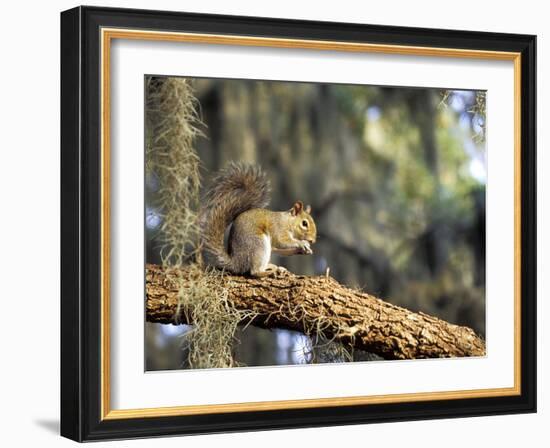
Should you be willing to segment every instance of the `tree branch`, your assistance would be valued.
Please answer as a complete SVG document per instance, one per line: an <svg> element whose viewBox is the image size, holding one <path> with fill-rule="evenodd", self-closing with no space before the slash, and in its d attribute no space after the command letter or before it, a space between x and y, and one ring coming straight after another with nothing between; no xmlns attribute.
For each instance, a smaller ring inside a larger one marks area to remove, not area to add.
<svg viewBox="0 0 550 448"><path fill-rule="evenodd" d="M251 324L266 328L283 328L299 331L310 335L321 332L324 336L365 351L374 353L386 359L407 359L445 357L485 356L485 343L470 328L455 325L423 313L415 313L381 300L364 292L347 288L328 276L304 277L285 272L275 276L260 279L233 275L221 275L218 280L228 292L228 301L237 309L255 312ZM149 264L146 268L146 313L148 321L166 324L183 323L193 324L187 320L185 309L181 309L180 316L175 316L178 305L178 278L188 282L191 271L187 269L171 269Z"/></svg>

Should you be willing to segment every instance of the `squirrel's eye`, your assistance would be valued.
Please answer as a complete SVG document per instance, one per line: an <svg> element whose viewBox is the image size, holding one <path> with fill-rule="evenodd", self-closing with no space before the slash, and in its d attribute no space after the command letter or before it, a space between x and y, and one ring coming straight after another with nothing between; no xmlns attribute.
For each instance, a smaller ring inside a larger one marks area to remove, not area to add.
<svg viewBox="0 0 550 448"><path fill-rule="evenodd" d="M302 221L302 226L307 228L308 226L308 222L305 220Z"/></svg>

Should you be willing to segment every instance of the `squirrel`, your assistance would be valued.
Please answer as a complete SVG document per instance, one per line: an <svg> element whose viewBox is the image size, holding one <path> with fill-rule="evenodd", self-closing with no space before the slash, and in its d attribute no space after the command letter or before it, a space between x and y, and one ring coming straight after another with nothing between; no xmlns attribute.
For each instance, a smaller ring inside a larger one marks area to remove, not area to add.
<svg viewBox="0 0 550 448"><path fill-rule="evenodd" d="M298 201L288 211L273 211L266 209L270 198L270 183L260 166L241 163L231 163L214 177L211 189L206 193L200 215L201 240L203 256L206 264L236 274L249 274L254 277L264 277L286 269L270 263L271 252L283 255L312 254L311 246L316 240L316 226L311 214L311 208ZM224 244L224 237L226 229L231 224L226 251Z"/></svg>

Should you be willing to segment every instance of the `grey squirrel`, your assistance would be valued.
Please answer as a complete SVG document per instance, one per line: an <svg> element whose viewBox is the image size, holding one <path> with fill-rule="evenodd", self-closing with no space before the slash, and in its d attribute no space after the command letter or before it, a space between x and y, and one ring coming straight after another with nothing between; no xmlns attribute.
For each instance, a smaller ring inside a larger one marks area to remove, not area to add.
<svg viewBox="0 0 550 448"><path fill-rule="evenodd" d="M316 240L316 226L311 214L311 208L298 201L288 211L273 211L265 209L270 200L270 184L265 174L259 166L240 163L230 163L228 167L220 171L213 180L211 189L206 193L200 217L201 238L204 260L208 265L236 274L249 274L256 277L263 277L284 269L269 263L272 252L283 255L312 254L311 246ZM226 229L231 224L226 251L224 243L224 236Z"/></svg>

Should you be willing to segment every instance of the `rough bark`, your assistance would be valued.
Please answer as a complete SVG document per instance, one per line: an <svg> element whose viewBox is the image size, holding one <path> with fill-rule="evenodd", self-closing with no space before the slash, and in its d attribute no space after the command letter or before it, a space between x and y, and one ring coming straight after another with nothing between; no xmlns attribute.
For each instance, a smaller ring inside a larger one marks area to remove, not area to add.
<svg viewBox="0 0 550 448"><path fill-rule="evenodd" d="M259 279L242 276L226 275L218 279L227 290L229 302L238 309L255 312L252 325L268 328L284 328L311 334L321 331L324 336L380 356L386 359L409 359L443 357L484 356L486 343L468 327L458 326L420 312L416 313L381 300L364 292L347 288L328 276L304 277L285 272L272 277ZM190 271L186 269L168 269L155 265L146 265L146 313L148 321L160 323L187 323L185 309L176 317L178 301L178 278L189 279Z"/></svg>

